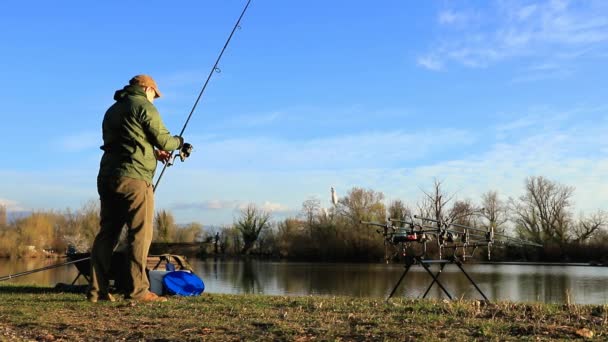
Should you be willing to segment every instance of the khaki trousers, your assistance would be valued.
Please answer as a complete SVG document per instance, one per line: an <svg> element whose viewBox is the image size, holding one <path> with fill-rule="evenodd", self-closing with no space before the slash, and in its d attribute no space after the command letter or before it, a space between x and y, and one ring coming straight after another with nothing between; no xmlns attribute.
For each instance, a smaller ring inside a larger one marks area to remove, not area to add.
<svg viewBox="0 0 608 342"><path fill-rule="evenodd" d="M135 299L146 295L149 290L149 281L146 274L147 257L152 239L153 231L154 194L152 185L148 182L126 177L118 178L98 178L98 191L101 203L100 218L100 229L94 241L91 254L91 283L89 289L88 297L100 298L108 294L110 268L113 250L118 242L123 226L127 225L127 249L126 253L129 273L126 279L125 297Z"/></svg>

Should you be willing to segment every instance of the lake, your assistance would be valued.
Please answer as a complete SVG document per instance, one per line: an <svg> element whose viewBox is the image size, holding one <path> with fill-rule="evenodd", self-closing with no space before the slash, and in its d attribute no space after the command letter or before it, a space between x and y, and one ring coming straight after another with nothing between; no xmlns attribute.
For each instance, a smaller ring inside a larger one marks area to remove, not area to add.
<svg viewBox="0 0 608 342"><path fill-rule="evenodd" d="M397 264L383 264L319 263L255 260L189 259L190 263L198 275L202 278L209 293L289 295L312 295L386 298L404 272L404 266ZM465 264L464 268L490 300L507 300L521 302L571 303L582 304L608 304L608 267L548 265L492 264ZM31 284L53 286L57 283L71 283L78 273L74 265L67 265L9 280L2 283ZM440 275L439 280L454 298L483 298L456 265L448 264ZM412 266L394 295L417 298L422 296L433 280L421 266ZM63 262L51 259L36 259L12 261L0 258L0 277ZM438 285L434 284L427 297L432 298L447 298ZM438 265L433 265L432 270L437 273ZM81 277L78 283L85 283Z"/></svg>

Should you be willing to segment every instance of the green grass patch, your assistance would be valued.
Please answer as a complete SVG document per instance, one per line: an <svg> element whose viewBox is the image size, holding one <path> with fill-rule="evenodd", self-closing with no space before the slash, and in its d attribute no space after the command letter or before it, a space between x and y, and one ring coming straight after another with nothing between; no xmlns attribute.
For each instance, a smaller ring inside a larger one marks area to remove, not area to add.
<svg viewBox="0 0 608 342"><path fill-rule="evenodd" d="M79 340L172 341L223 341L244 340L299 341L319 340L326 341L472 341L568 340L588 338L592 334L592 340L606 340L608 336L607 306L593 305L564 305L502 302L488 304L483 302L462 300L454 301L422 300L395 298L387 303L381 299L367 298L309 296L298 297L278 296L205 294L198 297L174 297L165 303L132 303L127 301L88 303L83 294L59 293L50 288L14 286L0 286L0 341L72 341Z"/></svg>

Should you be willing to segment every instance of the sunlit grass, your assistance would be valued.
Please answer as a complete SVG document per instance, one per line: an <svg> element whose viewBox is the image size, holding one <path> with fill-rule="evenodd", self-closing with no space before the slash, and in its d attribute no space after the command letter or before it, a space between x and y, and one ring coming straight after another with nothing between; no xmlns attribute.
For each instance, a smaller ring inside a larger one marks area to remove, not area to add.
<svg viewBox="0 0 608 342"><path fill-rule="evenodd" d="M307 296L303 297L207 294L197 297L175 297L164 303L132 303L128 301L88 303L82 294L57 293L48 288L11 286L1 286L0 291L0 340L42 340L173 340L177 341L192 340L357 340L452 340L456 341L481 340L569 340L590 333L601 340L607 337L607 306L500 302L489 304L477 301L448 301L395 298L388 302L367 298Z"/></svg>

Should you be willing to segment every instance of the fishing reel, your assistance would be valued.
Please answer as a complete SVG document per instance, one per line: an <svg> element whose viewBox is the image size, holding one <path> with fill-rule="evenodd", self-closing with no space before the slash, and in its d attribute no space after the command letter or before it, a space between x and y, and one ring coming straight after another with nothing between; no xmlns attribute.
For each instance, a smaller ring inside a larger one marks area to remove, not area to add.
<svg viewBox="0 0 608 342"><path fill-rule="evenodd" d="M188 143L184 143L182 147L179 152L179 156L181 161L184 162L190 155L193 149L193 147L192 145Z"/></svg>
<svg viewBox="0 0 608 342"><path fill-rule="evenodd" d="M178 155L173 156L167 163L167 166L172 166L176 157L179 156L181 162L184 162L190 155L193 149L192 145L188 143L184 143L182 147L179 151Z"/></svg>

